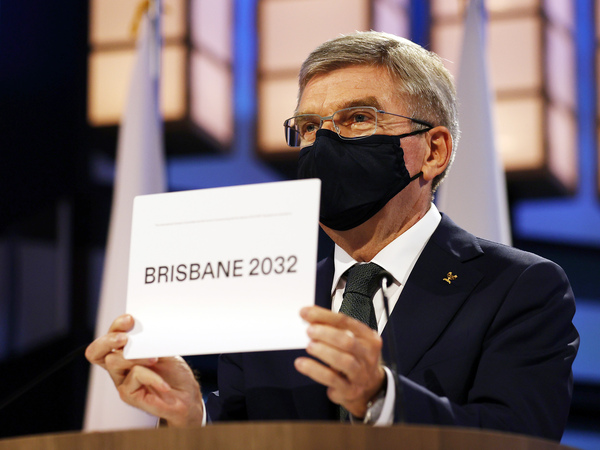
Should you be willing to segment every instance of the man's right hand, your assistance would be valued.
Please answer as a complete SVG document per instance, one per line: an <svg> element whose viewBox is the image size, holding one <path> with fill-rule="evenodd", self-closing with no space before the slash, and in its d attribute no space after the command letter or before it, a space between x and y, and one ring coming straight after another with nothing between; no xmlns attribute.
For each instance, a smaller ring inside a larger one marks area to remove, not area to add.
<svg viewBox="0 0 600 450"><path fill-rule="evenodd" d="M200 387L187 363L180 357L176 357L127 360L123 358L123 348L127 341L127 333L134 327L134 319L129 315L122 315L113 322L107 334L95 340L86 349L86 357L92 364L96 364L108 371L123 401L129 404L166 420L169 425L179 427L201 425L204 414Z"/></svg>

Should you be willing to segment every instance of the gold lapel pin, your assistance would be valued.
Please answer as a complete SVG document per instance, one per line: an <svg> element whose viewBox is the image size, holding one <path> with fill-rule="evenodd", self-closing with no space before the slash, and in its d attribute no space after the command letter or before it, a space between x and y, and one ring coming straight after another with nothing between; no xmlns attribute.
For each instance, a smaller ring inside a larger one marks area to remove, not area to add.
<svg viewBox="0 0 600 450"><path fill-rule="evenodd" d="M458 276L453 274L452 272L448 272L448 273L446 277L447 278L443 278L443 281L445 281L449 284L451 284L451 282L458 278Z"/></svg>

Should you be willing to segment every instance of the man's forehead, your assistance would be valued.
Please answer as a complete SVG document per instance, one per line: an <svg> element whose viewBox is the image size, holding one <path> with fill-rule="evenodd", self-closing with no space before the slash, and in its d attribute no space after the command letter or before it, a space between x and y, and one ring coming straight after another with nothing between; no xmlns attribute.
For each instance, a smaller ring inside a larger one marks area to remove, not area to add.
<svg viewBox="0 0 600 450"><path fill-rule="evenodd" d="M367 106L374 107L378 109L382 109L381 103L377 97L373 96L365 96L367 97L355 98L350 98L339 101L328 106L334 111L336 111L341 109L359 106ZM304 110L299 110L297 114L310 114L315 112L310 109L310 105Z"/></svg>
<svg viewBox="0 0 600 450"><path fill-rule="evenodd" d="M381 67L365 66L351 66L314 76L306 85L300 99L297 113L317 113L323 115L328 115L340 109L355 106L371 106L381 109L389 108L392 103L399 104L396 87L387 70Z"/></svg>

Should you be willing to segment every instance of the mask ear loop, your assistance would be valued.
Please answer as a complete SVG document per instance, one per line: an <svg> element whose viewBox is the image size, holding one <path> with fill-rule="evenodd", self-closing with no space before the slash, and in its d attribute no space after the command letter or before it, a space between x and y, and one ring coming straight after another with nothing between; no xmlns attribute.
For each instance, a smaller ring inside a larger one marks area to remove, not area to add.
<svg viewBox="0 0 600 450"><path fill-rule="evenodd" d="M399 140L403 138L408 137L430 131L434 127L429 126L428 127L420 130L416 130L408 133L403 134L398 136ZM423 175L422 171L418 172L418 173L411 177L409 182L411 182ZM401 147L401 142L400 145ZM384 297L385 299L385 294Z"/></svg>
<svg viewBox="0 0 600 450"><path fill-rule="evenodd" d="M423 173L421 170L420 172L419 172L410 178L410 182L411 182L417 179L424 174Z"/></svg>

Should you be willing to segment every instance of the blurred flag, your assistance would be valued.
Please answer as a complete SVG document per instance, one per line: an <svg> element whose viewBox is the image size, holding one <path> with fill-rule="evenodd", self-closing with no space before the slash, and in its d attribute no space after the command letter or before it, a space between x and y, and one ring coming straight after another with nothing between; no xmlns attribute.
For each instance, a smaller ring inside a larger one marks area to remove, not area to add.
<svg viewBox="0 0 600 450"><path fill-rule="evenodd" d="M164 192L166 188L162 122L159 111L158 88L160 62L159 1L148 2L148 10L142 16L133 73L118 138L113 198L96 329L96 337L105 334L114 319L125 312L133 198L138 195ZM156 425L156 418L123 403L110 377L103 369L93 366L91 370L84 424L85 431L125 429L148 427Z"/></svg>
<svg viewBox="0 0 600 450"><path fill-rule="evenodd" d="M493 106L485 54L484 31L485 22L483 0L470 0L467 11L458 80L459 116L462 133L456 159L447 178L439 188L436 203L440 210L448 215L459 225L479 237L510 245L511 241L509 215L505 180L502 163L495 146L493 120Z"/></svg>

